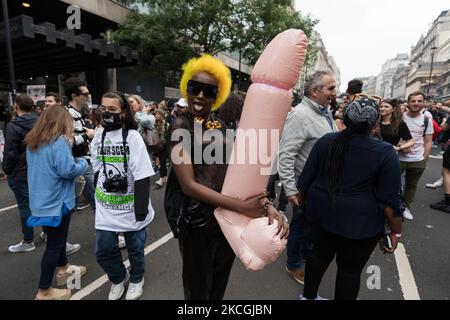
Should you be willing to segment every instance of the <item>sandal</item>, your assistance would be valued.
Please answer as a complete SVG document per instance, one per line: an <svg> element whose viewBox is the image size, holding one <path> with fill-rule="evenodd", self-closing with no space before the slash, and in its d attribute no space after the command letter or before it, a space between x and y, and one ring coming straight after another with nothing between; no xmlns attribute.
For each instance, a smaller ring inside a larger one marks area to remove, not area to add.
<svg viewBox="0 0 450 320"><path fill-rule="evenodd" d="M51 293L50 295L43 297L38 298L36 295L35 300L69 300L71 296L71 290L67 289L60 289L52 288Z"/></svg>
<svg viewBox="0 0 450 320"><path fill-rule="evenodd" d="M67 281L72 275L76 274L80 277L81 277L86 274L87 270L85 266L82 266L70 265L64 274L60 274L58 273L56 277L58 287L67 285Z"/></svg>

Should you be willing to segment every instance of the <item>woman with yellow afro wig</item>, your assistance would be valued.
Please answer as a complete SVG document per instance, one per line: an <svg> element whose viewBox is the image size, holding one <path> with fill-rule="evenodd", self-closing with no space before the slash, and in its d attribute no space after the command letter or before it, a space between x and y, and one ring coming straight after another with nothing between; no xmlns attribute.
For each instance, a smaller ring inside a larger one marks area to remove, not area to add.
<svg viewBox="0 0 450 320"><path fill-rule="evenodd" d="M216 111L227 99L230 93L232 83L230 71L228 67L226 67L222 61L207 54L204 54L200 57L189 60L182 68L184 72L180 84L180 90L184 98L188 100L188 83L197 73L206 72L216 79L218 88L218 93L210 112Z"/></svg>
<svg viewBox="0 0 450 320"><path fill-rule="evenodd" d="M184 73L180 85L181 92L188 102L188 111L180 114L172 123L170 128L169 155L173 165L168 177L164 200L166 216L172 231L179 241L179 247L183 264L182 275L185 300L221 300L224 296L235 255L220 228L214 216L215 208L220 207L252 217L260 217L264 212L264 199L266 195L263 191L250 199L244 200L229 197L220 193L227 170L227 160L222 157L226 156L227 138L225 124L210 113L217 110L228 97L231 86L230 70L220 61L208 54L193 59L183 66ZM213 140L206 132L214 134ZM208 151L214 149L214 154ZM221 153L219 148L223 148Z"/></svg>

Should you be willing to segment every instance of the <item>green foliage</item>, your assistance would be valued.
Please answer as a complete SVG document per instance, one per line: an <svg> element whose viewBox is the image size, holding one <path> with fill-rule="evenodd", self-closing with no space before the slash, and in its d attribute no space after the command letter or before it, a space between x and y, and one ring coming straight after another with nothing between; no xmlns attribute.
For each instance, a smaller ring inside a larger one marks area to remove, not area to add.
<svg viewBox="0 0 450 320"><path fill-rule="evenodd" d="M214 54L224 51L239 51L251 64L255 63L265 46L279 33L287 29L294 28L302 29L309 37L317 21L309 16L304 16L292 9L292 1L286 0L142 0L132 1L120 1L126 5L140 5L127 19L126 23L119 28L114 34L114 39L119 43L135 48L140 52L145 64L150 67L151 72L176 78L183 63L191 57L204 52ZM314 58L310 55L306 58L310 61ZM137 13L139 7L142 13Z"/></svg>
<svg viewBox="0 0 450 320"><path fill-rule="evenodd" d="M281 0L248 0L246 1L238 1L239 4L236 9L235 15L230 19L234 21L233 25L238 27L231 28L230 36L232 49L242 52L243 56L253 64L256 62L262 51L265 47L276 35L285 30L293 28L303 30L308 37L310 36L314 27L319 22L309 16L305 16L291 8L291 1Z"/></svg>

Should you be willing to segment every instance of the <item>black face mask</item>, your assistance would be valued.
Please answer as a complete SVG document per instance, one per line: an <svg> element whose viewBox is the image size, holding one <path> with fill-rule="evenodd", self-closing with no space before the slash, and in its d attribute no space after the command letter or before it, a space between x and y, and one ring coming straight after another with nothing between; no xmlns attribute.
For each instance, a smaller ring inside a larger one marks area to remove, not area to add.
<svg viewBox="0 0 450 320"><path fill-rule="evenodd" d="M103 121L103 125L105 129L105 130L109 131L116 130L122 127L122 121L119 113L104 112L102 115Z"/></svg>

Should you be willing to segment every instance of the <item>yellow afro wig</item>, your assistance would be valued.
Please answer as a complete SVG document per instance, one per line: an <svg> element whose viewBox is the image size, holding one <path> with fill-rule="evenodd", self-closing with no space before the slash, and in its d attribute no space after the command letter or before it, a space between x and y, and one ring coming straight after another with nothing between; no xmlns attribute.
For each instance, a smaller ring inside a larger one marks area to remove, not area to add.
<svg viewBox="0 0 450 320"><path fill-rule="evenodd" d="M228 67L226 67L222 61L207 54L204 54L200 57L189 60L182 68L184 72L180 84L180 90L183 97L187 99L187 84L189 80L191 80L194 75L200 72L207 72L217 80L218 84L218 95L211 109L212 112L216 111L226 100L230 93L232 83L230 71Z"/></svg>

